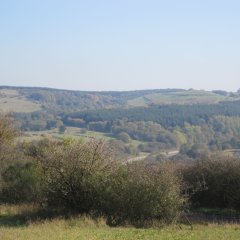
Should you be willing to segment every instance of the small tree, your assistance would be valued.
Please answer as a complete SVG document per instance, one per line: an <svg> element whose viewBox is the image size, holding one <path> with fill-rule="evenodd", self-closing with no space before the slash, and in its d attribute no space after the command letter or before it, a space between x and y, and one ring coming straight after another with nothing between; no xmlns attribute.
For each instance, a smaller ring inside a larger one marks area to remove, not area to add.
<svg viewBox="0 0 240 240"><path fill-rule="evenodd" d="M4 168L9 164L12 159L13 161L15 151L14 144L14 139L17 135L17 131L15 127L14 128L13 120L9 117L11 116L1 116L0 119L0 177L1 179L1 174Z"/></svg>
<svg viewBox="0 0 240 240"><path fill-rule="evenodd" d="M118 134L117 137L118 139L126 143L129 143L131 139L128 133L124 132L122 132Z"/></svg>
<svg viewBox="0 0 240 240"><path fill-rule="evenodd" d="M61 125L58 127L59 133L65 133L66 129L66 126L65 125Z"/></svg>

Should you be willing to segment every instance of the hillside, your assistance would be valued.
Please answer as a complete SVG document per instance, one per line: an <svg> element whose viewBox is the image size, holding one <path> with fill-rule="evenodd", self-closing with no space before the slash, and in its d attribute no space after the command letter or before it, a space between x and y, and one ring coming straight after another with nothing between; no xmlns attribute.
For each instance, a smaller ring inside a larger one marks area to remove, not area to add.
<svg viewBox="0 0 240 240"><path fill-rule="evenodd" d="M117 108L121 108L144 107L156 105L177 104L210 104L217 103L221 101L230 101L240 99L239 94L229 93L222 91L213 91L213 92L201 90L168 89L150 90L126 91L95 92L87 91L78 91L62 90L46 88L40 88L0 86L0 110L4 112L32 112L44 109L55 111L61 111L72 112L86 110Z"/></svg>
<svg viewBox="0 0 240 240"><path fill-rule="evenodd" d="M31 112L41 110L42 107L40 103L33 101L29 100L25 95L20 93L17 89L13 89L9 88L10 89L1 89L0 92L0 111L5 113L10 112Z"/></svg>

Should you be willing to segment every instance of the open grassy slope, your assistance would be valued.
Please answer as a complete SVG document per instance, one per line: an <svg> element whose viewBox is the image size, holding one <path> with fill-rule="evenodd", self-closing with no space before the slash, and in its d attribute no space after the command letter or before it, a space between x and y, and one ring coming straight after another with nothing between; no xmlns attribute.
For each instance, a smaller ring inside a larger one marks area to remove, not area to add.
<svg viewBox="0 0 240 240"><path fill-rule="evenodd" d="M21 214L26 210L27 206L23 208L15 206L0 206L0 239L7 240L41 240L45 239L58 240L107 240L163 240L238 240L240 235L240 225L214 225L210 224L201 225L199 224L193 225L193 229L186 225L176 226L177 225L143 229L137 229L133 227L123 227L111 228L105 224L104 218L97 221L94 221L87 217L76 217L68 219L58 218L45 220L26 218L24 221Z"/></svg>
<svg viewBox="0 0 240 240"><path fill-rule="evenodd" d="M82 133L80 128L74 127L67 127L65 133L59 133L59 131L56 127L56 129L41 131L30 132L30 131L24 134L18 138L20 141L27 140L25 141L39 140L45 137L52 137L56 139L61 139L70 137L73 138L81 139L92 138L102 139L107 141L108 140L116 139L114 138L108 134L103 133L94 131L88 131L84 133Z"/></svg>
<svg viewBox="0 0 240 240"><path fill-rule="evenodd" d="M20 94L17 90L11 89L1 89L0 92L0 112L8 113L11 112L30 112L37 111L41 109L41 104L27 99L25 96Z"/></svg>
<svg viewBox="0 0 240 240"><path fill-rule="evenodd" d="M163 105L168 104L206 104L217 103L220 101L227 100L228 98L224 96L219 95L212 92L204 91L192 90L188 90L190 91L180 91L157 93L148 94L142 97L136 98L127 102L131 106L143 106L149 104Z"/></svg>

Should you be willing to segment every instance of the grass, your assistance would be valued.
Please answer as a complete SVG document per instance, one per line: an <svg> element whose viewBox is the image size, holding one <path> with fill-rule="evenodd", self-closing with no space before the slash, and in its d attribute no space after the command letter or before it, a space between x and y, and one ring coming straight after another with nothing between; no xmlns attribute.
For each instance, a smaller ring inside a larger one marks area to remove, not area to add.
<svg viewBox="0 0 240 240"><path fill-rule="evenodd" d="M176 92L169 94L160 94L162 95L156 94L152 94L147 97L154 102L156 104L162 104L160 103L166 104L170 103L169 104L173 103L182 104L202 103L208 104L209 103L216 103L220 101L221 100L225 99L225 97L215 94L211 92L203 91L191 90L193 91L181 92Z"/></svg>
<svg viewBox="0 0 240 240"><path fill-rule="evenodd" d="M36 111L41 110L41 105L26 99L25 97L19 94L16 90L4 89L2 90L0 90L0 111L5 113L14 112L32 112Z"/></svg>
<svg viewBox="0 0 240 240"><path fill-rule="evenodd" d="M128 101L128 106L133 107L146 106L152 103L153 104L161 105L170 104L210 104L217 103L224 100L234 100L230 97L227 97L216 94L212 92L200 90L190 90L186 91L178 91L174 92L158 93L149 94L144 96L133 99Z"/></svg>
<svg viewBox="0 0 240 240"><path fill-rule="evenodd" d="M25 132L25 134L24 135L19 137L19 141L25 140L27 141L38 140L42 139L44 137L52 137L58 139L62 139L68 137L70 137L80 139L94 138L98 139L102 139L106 141L108 141L116 139L113 135L101 132L93 131L87 131L84 133L82 133L82 129L81 128L73 127L66 127L66 130L64 134L59 132L57 128L56 129L41 131ZM131 145L136 147L140 144L143 144L147 142L139 141L131 139L130 142L125 144L127 147L127 145Z"/></svg>
<svg viewBox="0 0 240 240"><path fill-rule="evenodd" d="M170 226L166 226L157 228L139 229L130 226L128 227L123 227L111 228L105 224L104 219L95 220L95 221L85 216L77 217L66 219L60 217L51 219L29 219L25 221L22 220L22 215L26 214L26 211L34 211L34 207L24 206L1 205L0 208L0 239L7 240L38 240L43 239L60 240L114 240L112 239L121 240L133 240L137 239L146 240L208 240L238 240L240 235L240 225L215 225L211 224L207 225L194 225L192 231L189 226L185 225L177 226L176 225Z"/></svg>
<svg viewBox="0 0 240 240"><path fill-rule="evenodd" d="M72 226L72 223L61 220L55 220L55 221L31 224L27 227L9 228L1 228L0 238L4 240L38 240L43 239L60 240L58 239L67 240L116 240L161 240L201 240L238 240L240 232L238 227L230 226L214 226L208 227L198 226L195 230L183 229L181 230L176 228L148 229L120 228L110 228L105 226L91 225L82 225L81 222L75 222Z"/></svg>
<svg viewBox="0 0 240 240"><path fill-rule="evenodd" d="M99 132L93 131L87 131L86 133L82 133L81 130L81 128L73 127L67 127L65 133L59 133L58 129L55 129L42 131L26 132L25 135L21 136L20 139L21 140L27 140L31 141L34 140L38 140L44 137L52 137L58 139L67 138L65 137L81 138L96 138L100 139L109 140L116 139L111 136L111 135Z"/></svg>

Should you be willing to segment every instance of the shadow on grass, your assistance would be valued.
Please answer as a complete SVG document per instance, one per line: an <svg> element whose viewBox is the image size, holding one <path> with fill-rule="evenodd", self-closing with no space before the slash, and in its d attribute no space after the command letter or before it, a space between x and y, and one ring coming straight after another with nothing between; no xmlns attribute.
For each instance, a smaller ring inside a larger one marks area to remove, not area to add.
<svg viewBox="0 0 240 240"><path fill-rule="evenodd" d="M8 213L0 215L0 227L19 227L26 226L30 223L35 222L39 222L47 220L51 220L55 218L64 218L66 219L73 215L70 215L63 212L54 211L44 210L38 210L36 211L32 211L15 214L9 213L8 215Z"/></svg>
<svg viewBox="0 0 240 240"><path fill-rule="evenodd" d="M9 227L18 227L26 225L26 218L25 218L21 215L2 215L4 216L0 216L0 227L8 226Z"/></svg>

